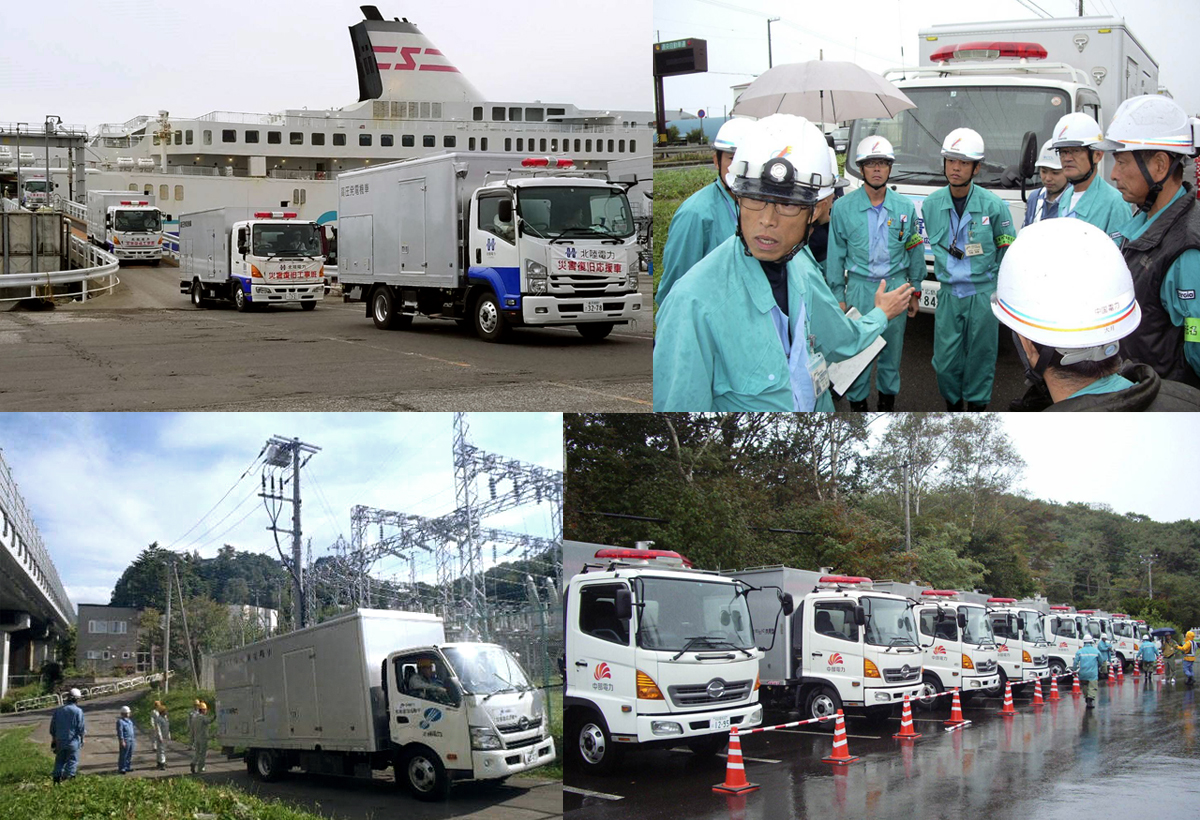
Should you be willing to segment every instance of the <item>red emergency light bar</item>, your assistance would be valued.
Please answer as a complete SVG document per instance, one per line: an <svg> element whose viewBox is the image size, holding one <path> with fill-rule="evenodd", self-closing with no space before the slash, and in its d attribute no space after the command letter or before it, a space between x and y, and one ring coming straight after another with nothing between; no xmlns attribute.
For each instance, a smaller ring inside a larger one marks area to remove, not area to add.
<svg viewBox="0 0 1200 820"><path fill-rule="evenodd" d="M1057 605L1048 607L1053 611L1061 611L1070 612L1071 607L1067 605Z"/></svg>
<svg viewBox="0 0 1200 820"><path fill-rule="evenodd" d="M1115 617L1128 618L1128 615L1124 613L1112 613L1112 616Z"/></svg>
<svg viewBox="0 0 1200 820"><path fill-rule="evenodd" d="M1083 610L1078 610L1078 613L1081 614L1089 615L1094 614L1095 610L1090 609L1087 609Z"/></svg>
<svg viewBox="0 0 1200 820"><path fill-rule="evenodd" d="M935 51L930 58L933 63L957 60L990 60L1005 57L1027 59L1045 59L1048 55L1047 50L1039 44L1030 42L992 41L994 42L978 41L969 43L947 46Z"/></svg>
<svg viewBox="0 0 1200 820"><path fill-rule="evenodd" d="M149 204L148 201L124 201L120 202L121 205L140 206L144 206Z"/></svg>
<svg viewBox="0 0 1200 820"><path fill-rule="evenodd" d="M938 597L950 597L958 595L958 592L954 590L926 590L921 593L923 596Z"/></svg>
<svg viewBox="0 0 1200 820"><path fill-rule="evenodd" d="M1011 598L992 597L987 599L987 603L1015 603L1017 599Z"/></svg>
<svg viewBox="0 0 1200 820"><path fill-rule="evenodd" d="M665 550L613 549L602 549L595 552L595 557L601 559L626 560L648 560L661 558L678 560L688 567L694 566L691 561L677 552Z"/></svg>
<svg viewBox="0 0 1200 820"><path fill-rule="evenodd" d="M549 157L530 157L522 160L522 167L553 167L564 168L573 167L573 160L566 158L557 159Z"/></svg>
<svg viewBox="0 0 1200 820"><path fill-rule="evenodd" d="M254 212L254 218L258 219L277 218L290 219L298 217L296 212Z"/></svg>
<svg viewBox="0 0 1200 820"><path fill-rule="evenodd" d="M867 584L872 583L872 579L867 577L857 576L830 575L828 576L823 576L819 578L819 583L846 584Z"/></svg>

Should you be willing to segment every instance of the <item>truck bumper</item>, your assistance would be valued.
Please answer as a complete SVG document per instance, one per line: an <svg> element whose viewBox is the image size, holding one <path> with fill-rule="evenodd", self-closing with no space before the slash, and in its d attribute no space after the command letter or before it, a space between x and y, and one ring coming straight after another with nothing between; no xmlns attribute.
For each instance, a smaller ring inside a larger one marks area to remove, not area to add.
<svg viewBox="0 0 1200 820"><path fill-rule="evenodd" d="M322 281L291 285L272 285L252 284L250 288L250 301L260 304L285 304L298 302L323 301L325 294L325 287Z"/></svg>
<svg viewBox="0 0 1200 820"><path fill-rule="evenodd" d="M538 767L554 761L556 756L553 738L548 737L533 745L518 749L483 751L472 751L473 775L476 779L487 779L503 777Z"/></svg>
<svg viewBox="0 0 1200 820"><path fill-rule="evenodd" d="M923 685L921 681L917 681L895 686L881 687L866 687L863 692L862 707L884 706L903 702L905 695L909 696L910 700L914 700L922 693ZM853 705L851 701L846 700L846 705Z"/></svg>
<svg viewBox="0 0 1200 820"><path fill-rule="evenodd" d="M966 693L975 692L993 687L998 686L1000 682L999 673L987 676L975 677L964 677L961 682L961 692Z"/></svg>
<svg viewBox="0 0 1200 820"><path fill-rule="evenodd" d="M522 320L525 325L536 326L601 322L614 322L625 323L642 317L643 299L639 292L621 295L573 296L522 296L521 303ZM599 310L588 311L588 304L599 305Z"/></svg>
<svg viewBox="0 0 1200 820"><path fill-rule="evenodd" d="M1046 678L1049 674L1049 665L1038 667L1027 666L1023 669L1023 673L1020 679L1027 681L1032 681L1038 678Z"/></svg>
<svg viewBox="0 0 1200 820"><path fill-rule="evenodd" d="M162 257L162 251L161 246L139 248L133 247L113 246L111 251L120 261L151 260L160 260Z"/></svg>
<svg viewBox="0 0 1200 820"><path fill-rule="evenodd" d="M734 725L740 730L754 728L762 723L763 712L761 703L754 703L739 707L695 713L670 713L639 715L637 719L637 742L641 743L703 736L715 733L727 733Z"/></svg>

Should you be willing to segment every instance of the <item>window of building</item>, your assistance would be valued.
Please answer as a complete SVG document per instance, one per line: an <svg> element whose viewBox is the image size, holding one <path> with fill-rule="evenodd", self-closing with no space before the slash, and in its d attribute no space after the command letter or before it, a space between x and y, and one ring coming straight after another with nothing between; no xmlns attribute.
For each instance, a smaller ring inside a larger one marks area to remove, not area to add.
<svg viewBox="0 0 1200 820"><path fill-rule="evenodd" d="M547 140L544 138L540 138L540 146L539 150L543 152L547 151Z"/></svg>
<svg viewBox="0 0 1200 820"><path fill-rule="evenodd" d="M519 153L524 151L524 138L517 138L516 143L516 149Z"/></svg>
<svg viewBox="0 0 1200 820"><path fill-rule="evenodd" d="M505 146L504 150L507 152L512 152L512 138L505 138Z"/></svg>
<svg viewBox="0 0 1200 820"><path fill-rule="evenodd" d="M516 122L522 121L522 109L519 107L510 107L508 110L509 121Z"/></svg>
<svg viewBox="0 0 1200 820"><path fill-rule="evenodd" d="M127 651L123 651L125 652L122 652L122 659L125 660L129 659L130 655L131 654Z"/></svg>
<svg viewBox="0 0 1200 820"><path fill-rule="evenodd" d="M327 136L323 133L311 133L311 144L315 146L324 146L326 142L325 137Z"/></svg>
<svg viewBox="0 0 1200 820"><path fill-rule="evenodd" d="M629 140L629 149L630 153L636 153L636 140Z"/></svg>
<svg viewBox="0 0 1200 820"><path fill-rule="evenodd" d="M346 146L346 133L333 133L333 146Z"/></svg>
<svg viewBox="0 0 1200 820"><path fill-rule="evenodd" d="M551 140L551 151L556 153L558 150L558 139L556 138Z"/></svg>
<svg viewBox="0 0 1200 820"><path fill-rule="evenodd" d="M89 660L97 660L101 659L101 652L97 650L86 650L86 658Z"/></svg>
<svg viewBox="0 0 1200 820"><path fill-rule="evenodd" d="M494 106L492 109L492 121L501 122L505 121L505 108L500 106Z"/></svg>
<svg viewBox="0 0 1200 820"><path fill-rule="evenodd" d="M302 132L289 132L289 143L292 145L304 145L304 136Z"/></svg>
<svg viewBox="0 0 1200 820"><path fill-rule="evenodd" d="M223 143L232 143L236 142L236 130L232 129L224 129L222 132L222 139Z"/></svg>
<svg viewBox="0 0 1200 820"><path fill-rule="evenodd" d="M183 142L183 135L182 130L175 130L174 145L181 145Z"/></svg>
<svg viewBox="0 0 1200 820"><path fill-rule="evenodd" d="M359 134L359 146L372 146L372 135L367 133Z"/></svg>
<svg viewBox="0 0 1200 820"><path fill-rule="evenodd" d="M429 102L420 102L420 118L425 119L431 118L431 107Z"/></svg>
<svg viewBox="0 0 1200 820"><path fill-rule="evenodd" d="M402 137L402 147L415 147L415 136L411 134L403 134Z"/></svg>
<svg viewBox="0 0 1200 820"><path fill-rule="evenodd" d="M381 147L390 147L394 146L394 135L390 134L382 134L381 136L380 143Z"/></svg>
<svg viewBox="0 0 1200 820"><path fill-rule="evenodd" d="M525 111L525 119L529 122L540 122L544 120L544 109L540 108L527 108Z"/></svg>
<svg viewBox="0 0 1200 820"><path fill-rule="evenodd" d="M202 133L202 140L204 145L212 145L212 130L204 130Z"/></svg>
<svg viewBox="0 0 1200 820"><path fill-rule="evenodd" d="M244 141L248 144L255 144L259 143L259 132L256 130L247 130L244 134Z"/></svg>
<svg viewBox="0 0 1200 820"><path fill-rule="evenodd" d="M275 131L269 131L267 135L268 139L267 140L268 144L281 144L281 132Z"/></svg>
<svg viewBox="0 0 1200 820"><path fill-rule="evenodd" d="M615 602L617 590L625 586L618 584L594 584L582 588L580 592L580 621L579 626L582 632L598 639L622 645L629 645L629 620L618 619Z"/></svg>
<svg viewBox="0 0 1200 820"><path fill-rule="evenodd" d="M473 120L478 122L483 120L483 114L484 110L482 106L475 106L473 109Z"/></svg>
<svg viewBox="0 0 1200 820"><path fill-rule="evenodd" d="M107 621L103 621L89 620L89 625L88 630L90 634L107 634Z"/></svg>
<svg viewBox="0 0 1200 820"><path fill-rule="evenodd" d="M625 151L625 140L623 139L619 141L619 152L624 153Z"/></svg>
<svg viewBox="0 0 1200 820"><path fill-rule="evenodd" d="M174 191L175 195L174 199L178 202L183 200L184 196L184 186L180 185L176 185Z"/></svg>
<svg viewBox="0 0 1200 820"><path fill-rule="evenodd" d="M551 108L547 109L547 116L561 116L565 115L565 109L561 108Z"/></svg>
<svg viewBox="0 0 1200 820"><path fill-rule="evenodd" d="M607 149L609 153L614 153L614 140L609 139L607 145Z"/></svg>
<svg viewBox="0 0 1200 820"><path fill-rule="evenodd" d="M136 192L137 188L136 184L131 184L128 186L128 190L132 192Z"/></svg>
<svg viewBox="0 0 1200 820"><path fill-rule="evenodd" d="M423 147L436 147L436 138L432 135L423 135Z"/></svg>
<svg viewBox="0 0 1200 820"><path fill-rule="evenodd" d="M152 136L152 142L154 146L160 146L160 136L155 132Z"/></svg>
<svg viewBox="0 0 1200 820"><path fill-rule="evenodd" d="M574 151L578 154L581 150L581 139L574 139Z"/></svg>
<svg viewBox="0 0 1200 820"><path fill-rule="evenodd" d="M193 130L185 130L185 145L193 145Z"/></svg>
<svg viewBox="0 0 1200 820"><path fill-rule="evenodd" d="M488 138L483 136L480 140L480 145L481 151L488 151Z"/></svg>
<svg viewBox="0 0 1200 820"><path fill-rule="evenodd" d="M456 135L445 135L443 138L443 147L450 148L456 147Z"/></svg>
<svg viewBox="0 0 1200 820"><path fill-rule="evenodd" d="M468 143L468 147L469 151L476 151L476 138L470 136Z"/></svg>
<svg viewBox="0 0 1200 820"><path fill-rule="evenodd" d="M165 201L169 199L169 186L165 184L161 184L159 187L159 198L161 201Z"/></svg>
<svg viewBox="0 0 1200 820"><path fill-rule="evenodd" d="M592 152L592 140L588 139L585 143L586 149L585 149L588 153Z"/></svg>

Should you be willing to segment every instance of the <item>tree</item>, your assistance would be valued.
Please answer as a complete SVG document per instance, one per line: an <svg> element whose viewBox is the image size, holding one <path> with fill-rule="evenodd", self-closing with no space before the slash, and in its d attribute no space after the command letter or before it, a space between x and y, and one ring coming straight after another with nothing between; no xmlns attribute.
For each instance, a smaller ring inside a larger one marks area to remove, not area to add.
<svg viewBox="0 0 1200 820"><path fill-rule="evenodd" d="M702 129L699 127L691 130L687 133L686 139L689 144L699 144L702 140Z"/></svg>

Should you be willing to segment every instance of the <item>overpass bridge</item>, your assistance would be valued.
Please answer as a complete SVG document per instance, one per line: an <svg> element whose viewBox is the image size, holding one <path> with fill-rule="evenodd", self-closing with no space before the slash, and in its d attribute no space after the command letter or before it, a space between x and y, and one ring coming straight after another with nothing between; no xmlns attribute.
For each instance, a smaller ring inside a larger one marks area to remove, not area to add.
<svg viewBox="0 0 1200 820"><path fill-rule="evenodd" d="M7 693L11 676L34 673L47 661L53 659L56 640L65 635L75 620L75 611L15 482L10 469L0 453L0 697Z"/></svg>

